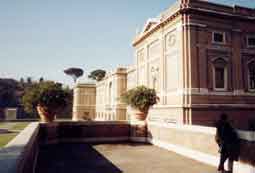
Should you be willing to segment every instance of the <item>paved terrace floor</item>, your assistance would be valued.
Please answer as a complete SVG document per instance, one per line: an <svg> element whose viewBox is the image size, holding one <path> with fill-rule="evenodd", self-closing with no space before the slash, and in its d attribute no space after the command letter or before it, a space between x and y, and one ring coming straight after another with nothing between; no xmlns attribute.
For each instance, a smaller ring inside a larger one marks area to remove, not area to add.
<svg viewBox="0 0 255 173"><path fill-rule="evenodd" d="M173 152L168 151L152 145L131 143L113 144L98 144L93 145L81 143L75 144L65 144L49 145L41 148L37 164L36 173L213 173L217 172L215 167L210 166L179 155Z"/></svg>

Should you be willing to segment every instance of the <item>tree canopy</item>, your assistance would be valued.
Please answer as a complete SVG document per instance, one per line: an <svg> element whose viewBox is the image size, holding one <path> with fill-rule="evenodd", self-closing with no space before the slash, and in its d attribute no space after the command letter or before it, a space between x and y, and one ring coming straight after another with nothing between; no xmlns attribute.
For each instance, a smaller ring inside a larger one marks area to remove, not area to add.
<svg viewBox="0 0 255 173"><path fill-rule="evenodd" d="M101 81L105 76L106 75L106 71L101 69L99 69L92 71L88 76L88 78L90 78L97 81Z"/></svg>
<svg viewBox="0 0 255 173"><path fill-rule="evenodd" d="M64 72L65 74L71 76L73 79L75 83L77 79L82 76L84 72L83 71L83 70L79 68L75 68L73 67L71 68L65 69Z"/></svg>
<svg viewBox="0 0 255 173"><path fill-rule="evenodd" d="M0 79L0 107L10 107L17 106L18 102L18 100L17 96L19 92L18 92L20 89L19 83L16 80L12 79Z"/></svg>
<svg viewBox="0 0 255 173"><path fill-rule="evenodd" d="M72 93L68 88L64 88L63 89L62 84L51 81L44 81L42 82L34 83L32 87L26 88L25 92L22 98L22 105L23 105L26 112L32 114L36 113L36 111L35 107L39 104L42 106L46 106L49 108L54 108L63 107L63 111L71 99L71 95Z"/></svg>

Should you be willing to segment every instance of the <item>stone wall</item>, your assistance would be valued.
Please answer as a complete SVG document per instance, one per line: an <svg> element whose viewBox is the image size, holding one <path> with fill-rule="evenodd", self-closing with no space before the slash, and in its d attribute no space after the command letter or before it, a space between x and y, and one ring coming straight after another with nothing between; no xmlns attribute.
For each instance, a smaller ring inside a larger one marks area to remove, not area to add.
<svg viewBox="0 0 255 173"><path fill-rule="evenodd" d="M33 173L35 168L36 160L37 162L37 157L39 150L39 141L38 137L39 131L39 123L31 123L17 136L3 148L1 149L0 150L0 172L3 173Z"/></svg>
<svg viewBox="0 0 255 173"><path fill-rule="evenodd" d="M214 137L216 132L215 128L199 126L181 125L177 125L166 123L148 122L148 141L153 144L175 152L180 154L211 165L218 166L219 158L218 147L214 139ZM255 142L255 132L249 131L238 131L241 141L240 156L240 160L234 164L234 173L245 173L243 172L252 173L255 171L255 159L254 155L255 147L254 140Z"/></svg>
<svg viewBox="0 0 255 173"><path fill-rule="evenodd" d="M75 123L71 122L64 122L48 124L40 124L40 134L39 136L40 144L44 145L47 144L66 142L91 142L95 143L100 142L113 142L128 141L130 133L130 127L128 123L119 121L119 122L108 121L106 122L79 122Z"/></svg>

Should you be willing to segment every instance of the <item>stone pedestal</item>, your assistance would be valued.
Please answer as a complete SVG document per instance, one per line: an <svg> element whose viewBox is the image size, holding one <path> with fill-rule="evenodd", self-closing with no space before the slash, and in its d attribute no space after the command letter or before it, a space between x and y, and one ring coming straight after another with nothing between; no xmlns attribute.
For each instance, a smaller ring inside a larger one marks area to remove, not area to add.
<svg viewBox="0 0 255 173"><path fill-rule="evenodd" d="M130 123L130 133L131 133L130 135L132 140L138 142L146 142L147 140L147 121L132 120Z"/></svg>

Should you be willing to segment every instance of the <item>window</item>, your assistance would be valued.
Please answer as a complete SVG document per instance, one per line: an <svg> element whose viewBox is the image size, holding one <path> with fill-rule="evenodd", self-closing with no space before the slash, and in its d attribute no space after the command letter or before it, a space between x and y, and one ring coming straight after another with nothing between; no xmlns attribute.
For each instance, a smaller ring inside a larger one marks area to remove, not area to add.
<svg viewBox="0 0 255 173"><path fill-rule="evenodd" d="M225 33L223 32L213 32L212 35L212 42L215 43L225 43Z"/></svg>
<svg viewBox="0 0 255 173"><path fill-rule="evenodd" d="M225 69L221 67L215 67L215 88L224 88L224 75Z"/></svg>
<svg viewBox="0 0 255 173"><path fill-rule="evenodd" d="M226 90L227 88L227 62L223 59L220 58L220 59L215 60L213 64L214 68L213 66L213 86L215 90Z"/></svg>
<svg viewBox="0 0 255 173"><path fill-rule="evenodd" d="M255 35L250 36L252 35L248 36L247 37L247 47L255 47Z"/></svg>
<svg viewBox="0 0 255 173"><path fill-rule="evenodd" d="M249 63L248 66L248 89L254 91L255 91L255 61L253 61Z"/></svg>

